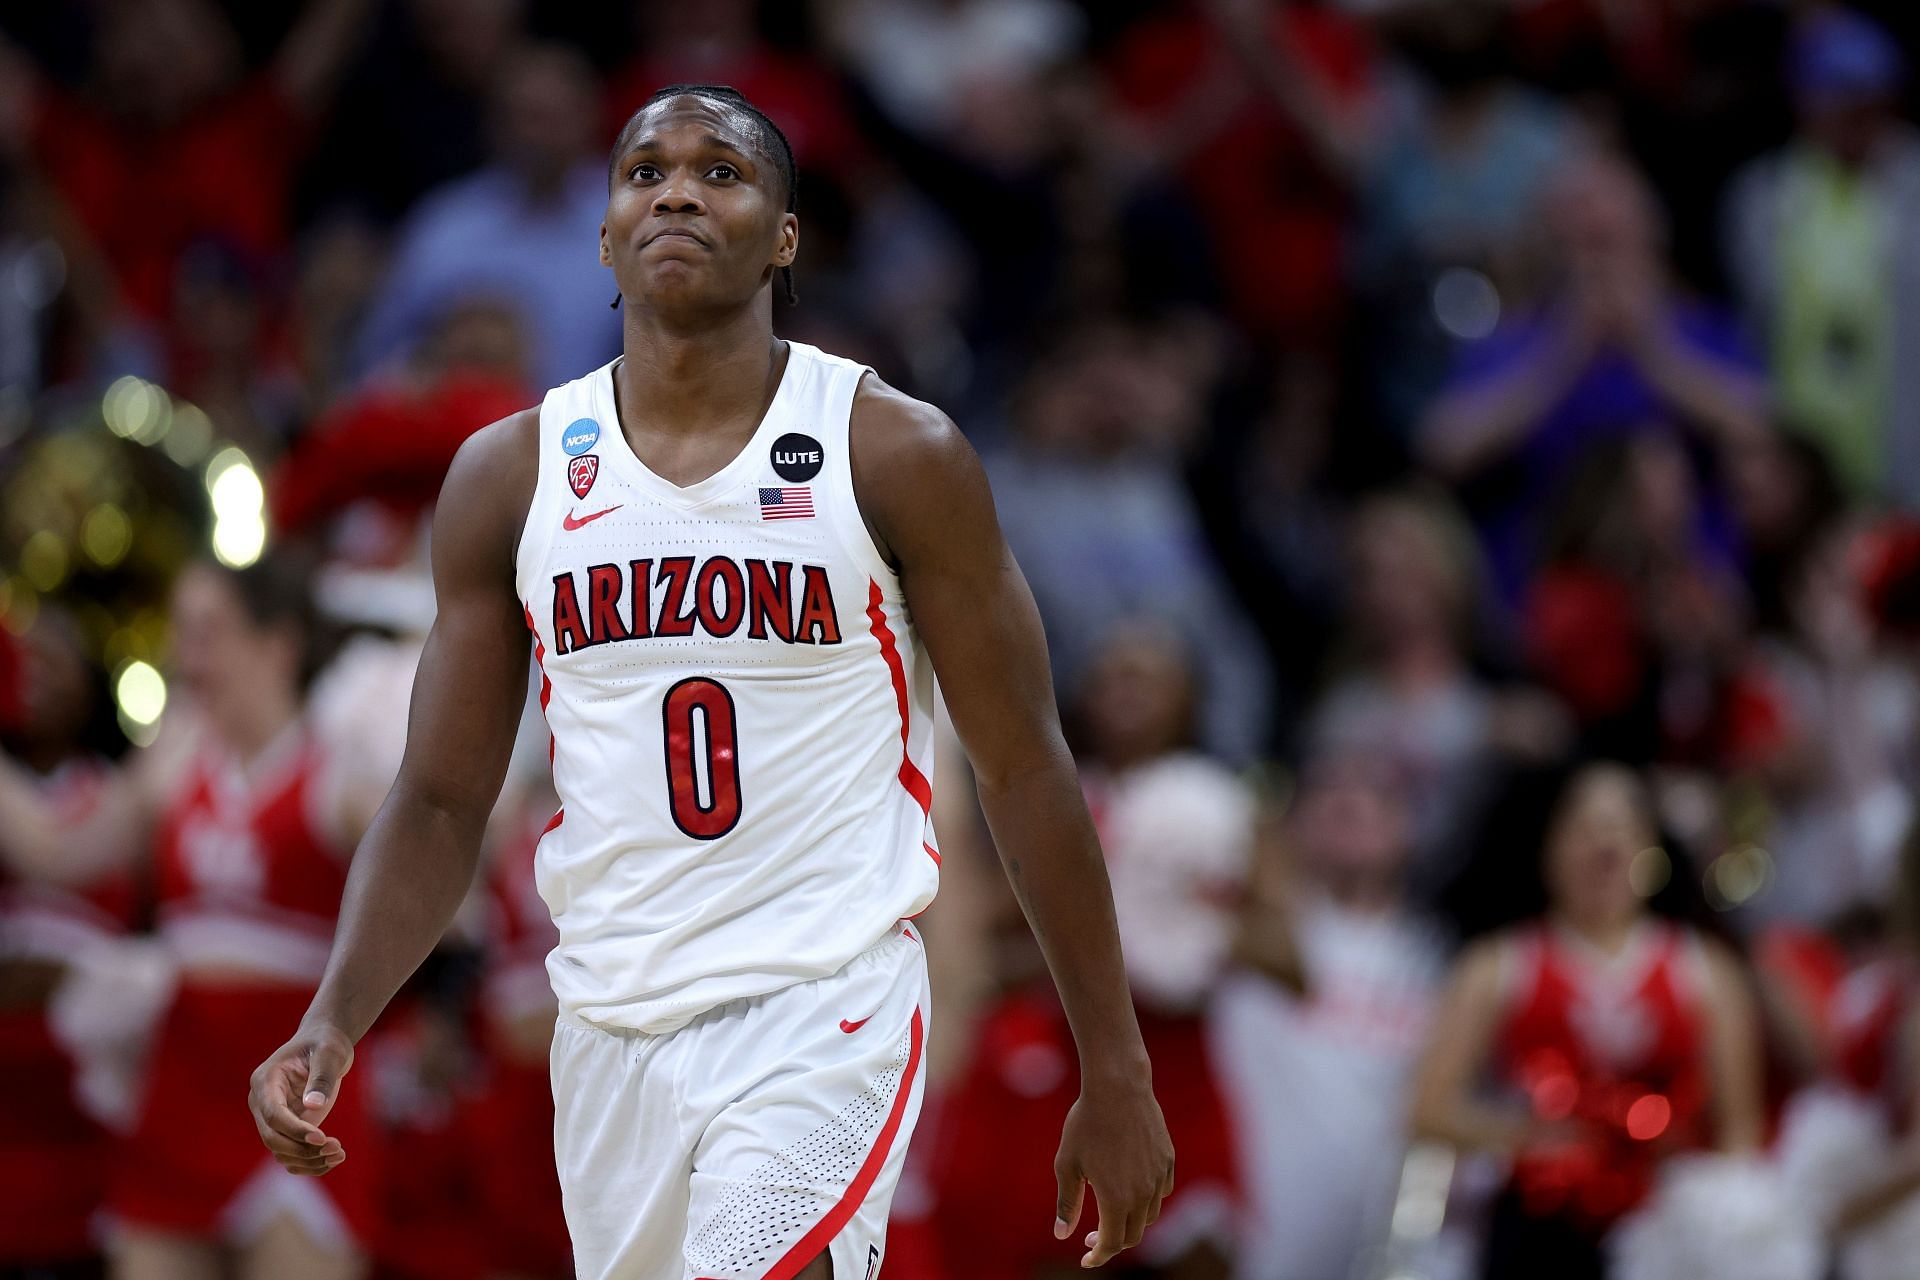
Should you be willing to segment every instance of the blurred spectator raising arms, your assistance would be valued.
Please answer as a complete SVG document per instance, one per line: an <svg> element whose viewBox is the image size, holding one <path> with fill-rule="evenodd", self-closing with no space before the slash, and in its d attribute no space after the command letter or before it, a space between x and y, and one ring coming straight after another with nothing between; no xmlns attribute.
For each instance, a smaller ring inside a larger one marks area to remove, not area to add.
<svg viewBox="0 0 1920 1280"><path fill-rule="evenodd" d="M1453 484L1471 485L1498 586L1511 598L1538 563L1544 522L1566 479L1593 445L1610 437L1647 432L1680 434L1711 449L1734 446L1761 428L1761 381L1728 317L1682 296L1668 275L1653 195L1624 160L1598 157L1577 162L1559 180L1546 211L1559 282L1544 306L1502 324L1488 337L1463 349L1450 387L1433 403L1418 431L1420 450L1430 466Z"/></svg>
<svg viewBox="0 0 1920 1280"><path fill-rule="evenodd" d="M1503 316L1526 308L1536 287L1525 234L1551 179L1578 140L1568 114L1549 99L1514 82L1504 65L1510 5L1504 0L1452 0L1448 3L1410 6L1388 30L1396 35L1409 74L1390 81L1388 125L1365 175L1354 268L1379 373L1371 381L1375 401L1397 433L1405 433L1445 378L1456 342L1485 338Z"/></svg>
<svg viewBox="0 0 1920 1280"><path fill-rule="evenodd" d="M171 309L177 259L196 242L212 239L246 255L270 260L288 249L290 187L311 131L356 40L372 0L311 0L265 71L244 76L236 36L210 0L114 0L99 7L90 91L76 97L39 78L32 83L31 138L35 158L112 268L123 301L138 323L163 323Z"/></svg>

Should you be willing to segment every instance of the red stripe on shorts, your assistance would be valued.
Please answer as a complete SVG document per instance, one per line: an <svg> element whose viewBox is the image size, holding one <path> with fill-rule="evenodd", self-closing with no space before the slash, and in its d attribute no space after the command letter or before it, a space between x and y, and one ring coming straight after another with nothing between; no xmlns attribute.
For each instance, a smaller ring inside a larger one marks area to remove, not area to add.
<svg viewBox="0 0 1920 1280"><path fill-rule="evenodd" d="M901 1125L922 1054L924 1031L920 1010L915 1008L911 1023L909 1056L889 1114L867 1156L842 1197L813 1228L776 1263L763 1280L792 1280L805 1266L823 1253L831 1241L853 1217L879 1174Z"/></svg>

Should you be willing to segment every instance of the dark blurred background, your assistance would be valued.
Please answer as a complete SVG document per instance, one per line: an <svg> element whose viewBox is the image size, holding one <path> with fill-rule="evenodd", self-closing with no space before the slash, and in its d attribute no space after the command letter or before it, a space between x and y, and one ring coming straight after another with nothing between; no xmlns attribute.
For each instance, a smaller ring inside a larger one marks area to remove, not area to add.
<svg viewBox="0 0 1920 1280"><path fill-rule="evenodd" d="M422 522L461 440L618 352L612 280L595 259L609 139L654 87L678 80L735 85L783 127L800 163L798 305L776 304L776 331L855 358L952 414L986 459L1005 529L1044 613L1062 708L1109 857L1137 996L1179 1155L1180 1190L1128 1264L1137 1276L1322 1280L1596 1274L1605 1241L1686 1151L1738 1155L1705 1214L1779 1263L1792 1231L1806 1268L1725 1275L1913 1276L1911 1105L1909 842L1920 733L1920 145L1913 123L1916 5L1755 0L575 0L91 0L57 5L0 3L0 1098L0 1275L96 1275L113 1236L166 1045L206 958L180 942L159 847L215 760L258 789L279 726L300 725L314 841L350 849L393 774L412 662L430 615ZM355 1215L304 1221L347 1274L451 1278L568 1275L545 1127L545 913L532 889L532 847L550 807L536 705L490 839L489 870L449 940L363 1047L353 1080L373 1112ZM949 742L938 782L947 888L928 920L940 1006L930 1099L896 1208L886 1275L905 1280L1026 1280L1070 1273L1078 1251L1051 1240L1052 1144L1074 1091L1072 1047ZM1810 1089L1853 1100L1865 1139L1814 1175L1779 1153L1792 1098ZM222 1217L192 1274L307 1275L247 1260L259 1238ZM1596 1049L1605 1019L1658 1026L1666 1067ZM1704 1275L1654 1226L1616 1275ZM236 1079L206 1131L249 1130ZM1513 1046L1548 1022L1552 1072ZM1496 1101L1514 1125L1466 1123Z"/></svg>

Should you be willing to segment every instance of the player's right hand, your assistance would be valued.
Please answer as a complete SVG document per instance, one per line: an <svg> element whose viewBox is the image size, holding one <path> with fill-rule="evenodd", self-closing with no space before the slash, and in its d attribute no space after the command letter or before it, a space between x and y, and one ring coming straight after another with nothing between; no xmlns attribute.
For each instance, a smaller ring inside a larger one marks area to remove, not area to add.
<svg viewBox="0 0 1920 1280"><path fill-rule="evenodd" d="M252 1074L248 1101L261 1141L281 1165L298 1175L321 1176L341 1164L347 1156L339 1140L327 1136L319 1126L329 1113L354 1056L352 1042L336 1027L324 1025L302 1028L295 1037L273 1053Z"/></svg>

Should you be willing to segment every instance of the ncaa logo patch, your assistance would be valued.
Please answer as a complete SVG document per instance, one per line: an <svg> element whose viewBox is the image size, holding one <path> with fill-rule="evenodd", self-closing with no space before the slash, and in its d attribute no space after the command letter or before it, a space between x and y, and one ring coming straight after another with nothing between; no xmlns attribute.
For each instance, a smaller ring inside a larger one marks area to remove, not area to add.
<svg viewBox="0 0 1920 1280"><path fill-rule="evenodd" d="M586 453L596 445L600 437L601 430L597 421L591 418L581 418L568 425L562 434L562 448L568 456L577 457Z"/></svg>
<svg viewBox="0 0 1920 1280"><path fill-rule="evenodd" d="M600 462L596 454L587 454L570 459L567 470L569 484L576 497L584 499L591 490L597 477Z"/></svg>

